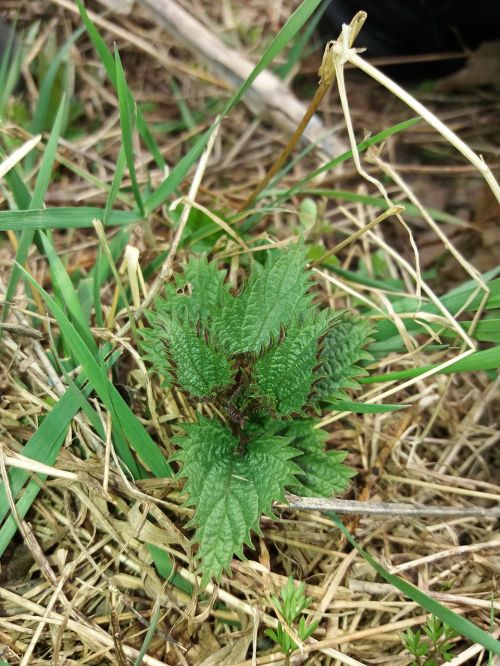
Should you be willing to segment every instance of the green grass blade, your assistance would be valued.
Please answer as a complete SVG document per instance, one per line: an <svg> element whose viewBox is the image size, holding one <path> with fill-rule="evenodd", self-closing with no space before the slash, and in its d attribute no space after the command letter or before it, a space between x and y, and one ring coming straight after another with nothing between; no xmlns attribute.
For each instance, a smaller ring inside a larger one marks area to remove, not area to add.
<svg viewBox="0 0 500 666"><path fill-rule="evenodd" d="M472 337L478 341L491 342L500 344L500 318L489 318L477 322L473 331ZM466 322L461 322L461 325L468 333L474 322L470 321Z"/></svg>
<svg viewBox="0 0 500 666"><path fill-rule="evenodd" d="M113 86L116 88L116 72L114 59L105 42L91 20L82 1L80 0L76 0L77 5L83 22L100 59Z"/></svg>
<svg viewBox="0 0 500 666"><path fill-rule="evenodd" d="M55 160L60 133L66 105L65 95L60 104L45 151L40 167L31 200L30 207L34 209L42 208L45 196L52 177L52 172Z"/></svg>
<svg viewBox="0 0 500 666"><path fill-rule="evenodd" d="M482 303L484 296L484 290L479 289L476 281L471 280L464 283L457 288L440 297L441 302L451 314L455 315L460 311L473 312L477 310ZM392 307L397 313L404 312L423 312L435 314L442 314L434 303L427 302L421 305L416 297L408 296L403 298L399 297L391 299ZM484 309L494 309L500 307L500 279L492 279L497 275L500 268L492 270L481 277L489 289L489 296ZM398 331L395 326L389 319L381 323L379 337L386 337ZM418 327L417 322L408 321L408 327Z"/></svg>
<svg viewBox="0 0 500 666"><path fill-rule="evenodd" d="M0 211L0 231L30 231L34 233L37 230L76 228L92 228L94 218L103 219L106 215L106 210L101 208L87 207L67 207L63 208L53 208L32 210ZM107 226L125 226L142 219L139 211L113 211L108 214Z"/></svg>
<svg viewBox="0 0 500 666"><path fill-rule="evenodd" d="M63 97L56 116L53 127L41 164L30 203L30 208L41 208L49 185L56 154L60 131L65 110L65 97ZM14 294L19 278L19 272L16 264L24 265L27 259L30 247L32 243L35 231L29 229L22 232L18 247L16 253L15 262L8 281L5 296L5 303L2 316L2 321L5 321L8 315L10 302Z"/></svg>
<svg viewBox="0 0 500 666"><path fill-rule="evenodd" d="M67 432L70 423L79 409L77 398L78 388L70 387L62 396L43 420L37 429L23 448L22 452L23 456L48 465L54 464ZM11 468L8 473L12 493L15 498L30 475L25 469ZM0 482L0 522L3 521L9 510L8 504L3 485Z"/></svg>
<svg viewBox="0 0 500 666"><path fill-rule="evenodd" d="M31 481L24 490L19 500L15 502L16 512L20 518L24 518L31 507L41 489L41 483L46 479L46 475L39 474L37 477L38 481ZM6 519L0 530L0 557L2 556L18 529L17 523L12 514L9 514ZM64 436L61 436L54 444L59 450L64 442ZM6 504L7 508L10 505Z"/></svg>
<svg viewBox="0 0 500 666"><path fill-rule="evenodd" d="M308 174L287 190L277 192L271 202L266 206L246 219L240 226L240 231L247 231L253 227L268 211L273 209L303 190L310 181L326 171L331 170L339 166L346 161L352 158L352 151L350 150L335 158ZM364 152L371 146L383 141L388 137L408 129L420 121L419 117L408 120L390 127L362 142L357 146L358 152ZM266 189L258 196L257 201L261 198L269 195L269 189ZM273 183L273 188L276 181L277 179Z"/></svg>
<svg viewBox="0 0 500 666"><path fill-rule="evenodd" d="M103 255L103 250L101 244L98 244L96 259L94 267L95 271L94 276L90 278L92 281L92 293L96 325L100 328L104 328L105 324L103 312L102 308L101 287L99 280L102 271Z"/></svg>
<svg viewBox="0 0 500 666"><path fill-rule="evenodd" d="M95 354L97 353L97 346L93 337L88 327L86 319L81 307L80 299L66 270L54 247L47 237L43 232L39 232L42 244L47 258L49 262L51 272L52 284L56 285L69 312L71 321L81 336L88 348Z"/></svg>
<svg viewBox="0 0 500 666"><path fill-rule="evenodd" d="M77 384L68 378L68 388L52 409L43 419L38 429L27 442L22 451L24 456L38 462L50 465L54 465L65 440L70 423L80 409L84 412L101 439L105 440L105 432L101 421L86 399L92 390L89 385L81 390ZM41 489L41 482L46 478L42 475L37 475L37 480L30 481L24 490L22 496L16 503L17 514L24 517ZM12 468L7 472L11 491L14 499L18 497L30 475L27 471L19 468ZM5 551L17 530L17 523L10 514L0 529L0 558ZM4 486L0 482L0 525L9 513L9 507Z"/></svg>
<svg viewBox="0 0 500 666"><path fill-rule="evenodd" d="M303 194L307 194L317 196L333 199L337 199L350 202L357 202L372 206L379 209L387 210L387 202L381 197L370 196L348 191L312 188L314 189L309 189L303 190ZM440 222L457 225L464 225L464 220L448 213L432 208L426 208L426 210L433 219ZM395 202L395 205L401 205L405 207L407 214L411 215L420 216L420 212L417 206L409 202L405 201L403 202Z"/></svg>
<svg viewBox="0 0 500 666"><path fill-rule="evenodd" d="M124 150L131 180L132 188L138 209L143 216L144 214L144 208L136 174L132 141L135 122L134 115L135 104L127 86L124 72L118 50L115 45L116 76L121 130Z"/></svg>
<svg viewBox="0 0 500 666"><path fill-rule="evenodd" d="M153 544L147 544L148 550L153 560L158 573L160 576L174 585L179 589L185 592L188 596L192 596L192 586L188 581L183 578L176 572L169 555L166 551Z"/></svg>
<svg viewBox="0 0 500 666"><path fill-rule="evenodd" d="M361 547L343 524L339 517L333 513L327 514L341 531L350 543L375 570L383 578L427 611L438 617L445 623L451 627L459 634L481 645L494 654L500 655L500 642L480 628L437 601L433 599L417 588L403 579L389 572L367 552Z"/></svg>
<svg viewBox="0 0 500 666"><path fill-rule="evenodd" d="M107 258L105 260L101 242L98 247L95 265L91 272L90 277L92 285L93 302L96 322L99 327L103 328L105 324L102 310L101 295L101 287L105 278L104 265L111 269L111 263ZM126 165L125 147L121 146L118 156L112 183L106 203L105 211L102 220L104 228L106 227L112 213L112 209L120 188L124 174ZM113 245L116 245L117 238L124 234L126 243L129 237L128 233L122 231L109 242ZM113 262L117 258L108 244Z"/></svg>
<svg viewBox="0 0 500 666"><path fill-rule="evenodd" d="M464 358L446 367L437 374L449 374L463 372L474 372L490 370L495 370L500 368L500 344L489 349L475 352ZM411 369L387 373L383 375L373 375L366 377L362 377L358 379L360 384L367 384L411 379L437 367L440 364L433 364Z"/></svg>
<svg viewBox="0 0 500 666"><path fill-rule="evenodd" d="M484 298L484 290L480 289L475 281L471 280L464 283L457 288L440 297L440 301L453 316L462 311L475 312L480 306ZM417 316L415 319L406 319L405 326L409 331L423 330L418 319L418 312L437 314L441 314L436 305L428 302L421 305L415 297L402 297L391 298L392 309L396 312L415 312ZM388 318L377 322L375 332L373 336L376 341L375 349L388 351L396 351L404 349L404 344L392 319ZM497 275L500 268L487 272L482 277L490 292L488 299L484 307L488 310L500 308L500 279L492 279ZM495 329L495 324L486 324L484 320L478 324L473 335L474 339L500 343L499 334L499 329ZM440 331L440 335L448 337L458 335L453 328L445 328L441 325L426 322L433 330ZM468 330L471 322L460 322L462 327ZM333 272L338 272L335 268Z"/></svg>
<svg viewBox="0 0 500 666"><path fill-rule="evenodd" d="M64 59L66 58L71 47L85 31L83 26L78 29L70 36L52 61L50 66L43 79L40 89L34 116L29 128L32 134L37 134L46 131L50 125L48 117L52 97L52 93L59 69Z"/></svg>
<svg viewBox="0 0 500 666"><path fill-rule="evenodd" d="M193 130L196 126L196 122L190 109L183 96L183 92L175 78L172 78L170 82L170 86L179 110L183 130Z"/></svg>
<svg viewBox="0 0 500 666"><path fill-rule="evenodd" d="M87 31L110 80L116 91L117 88L115 60L98 31L89 17L82 0L76 0L77 5L83 22ZM137 111L137 125L139 133L153 156L159 168L163 171L165 167L166 163L146 122L139 108Z"/></svg>
<svg viewBox="0 0 500 666"><path fill-rule="evenodd" d="M220 116L222 120L240 100L250 87L259 74L269 65L301 28L321 2L321 0L305 0L290 17L271 43L251 73L229 101ZM200 156L215 126L215 122L197 141L191 149L180 161L168 176L153 193L145 203L146 212L150 213L163 203L182 182L190 169Z"/></svg>
<svg viewBox="0 0 500 666"><path fill-rule="evenodd" d="M155 634L160 615L162 609L158 598L153 608L153 611L150 617L149 621L149 625L137 658L134 663L134 666L142 666L144 656L145 656L149 646Z"/></svg>
<svg viewBox="0 0 500 666"><path fill-rule="evenodd" d="M408 407L408 405L402 404L384 404L366 403L346 401L336 401L329 404L329 408L336 411L365 414L375 414L386 413L406 408Z"/></svg>
<svg viewBox="0 0 500 666"><path fill-rule="evenodd" d="M341 155L336 157L315 170L309 173L290 188L280 195L280 201L287 199L291 196L303 190L304 186L312 180L316 178L324 172L332 170L346 161L352 158L352 151L350 149ZM385 140L387 138L410 128L420 121L420 117L414 117L390 127L371 137L357 145L358 152L364 152L370 147ZM259 196L264 196L264 192ZM271 205L275 205L274 201Z"/></svg>
<svg viewBox="0 0 500 666"><path fill-rule="evenodd" d="M172 476L171 468L156 443L152 439L125 402L117 390L107 377L106 370L98 364L78 332L54 300L22 266L18 267L28 281L40 292L53 316L57 321L63 336L74 357L82 367L84 373L110 413L114 428L118 428L118 432L123 433L130 446L141 458L151 470L155 476Z"/></svg>
<svg viewBox="0 0 500 666"><path fill-rule="evenodd" d="M108 243L108 248L115 264L117 263L118 259L124 250L130 238L131 233L130 229L120 229ZM89 276L97 281L98 285L102 287L111 274L111 266L105 254L99 266L97 264L89 271Z"/></svg>
<svg viewBox="0 0 500 666"><path fill-rule="evenodd" d="M14 199L15 205L21 210L28 209L31 201L31 194L18 172L21 166L17 165L7 173L4 178ZM0 157L2 158L6 157L4 152L0 147ZM0 216L5 212L9 213L11 211L0 211ZM5 229L0 229L5 231L11 229L10 225Z"/></svg>
<svg viewBox="0 0 500 666"><path fill-rule="evenodd" d="M0 62L0 126L5 117L8 102L16 86L21 69L23 55L21 46L15 41L15 28L13 27L10 31Z"/></svg>
<svg viewBox="0 0 500 666"><path fill-rule="evenodd" d="M310 20L306 23L304 28L292 45L287 56L286 62L275 67L274 71L281 79L285 79L294 67L298 64L302 57L307 46L311 44L312 39L319 22L331 0L323 0L322 4Z"/></svg>
<svg viewBox="0 0 500 666"><path fill-rule="evenodd" d="M116 163L115 170L111 186L106 203L105 211L102 220L104 226L106 227L110 218L114 204L118 195L123 178L127 161L123 145L120 149Z"/></svg>
<svg viewBox="0 0 500 666"><path fill-rule="evenodd" d="M70 423L80 409L82 402L87 404L84 395L90 393L90 388L80 390L76 383L72 383L50 411L43 419L38 428L23 448L22 453L27 458L49 465L54 465L65 440ZM5 519L10 510L3 483L0 483L0 524L5 520L0 530L0 559L17 531L17 524L11 514ZM40 481L44 480L44 475L37 475L37 480L31 480L24 490L21 498L16 503L16 508L19 516L24 517L41 489ZM12 495L16 499L19 495L30 475L26 470L12 467L8 472L8 478ZM98 418L97 423L102 427Z"/></svg>

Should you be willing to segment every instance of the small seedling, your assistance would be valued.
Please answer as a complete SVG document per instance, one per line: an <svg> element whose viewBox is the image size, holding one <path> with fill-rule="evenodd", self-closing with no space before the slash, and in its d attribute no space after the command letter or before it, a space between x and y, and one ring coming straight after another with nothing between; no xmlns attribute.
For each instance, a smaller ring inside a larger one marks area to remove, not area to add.
<svg viewBox="0 0 500 666"><path fill-rule="evenodd" d="M400 635L406 649L413 655L414 659L411 663L411 666L438 666L443 663L450 661L453 655L450 651L453 646L452 640L458 635L453 629L444 623L436 616L430 615L427 620L426 624L422 627L425 636L418 630L414 632L410 627Z"/></svg>
<svg viewBox="0 0 500 666"><path fill-rule="evenodd" d="M272 501L283 499L285 489L300 495L327 496L343 491L354 471L343 464L346 452L324 450L327 433L316 427L315 417L323 405L345 397L345 389L356 386L355 377L364 372L356 363L368 355L363 350L369 331L369 323L350 314L321 310L313 301L311 273L305 269L306 251L302 243L283 251L270 252L264 265L254 261L249 279L237 295L231 292L223 271L205 258L191 258L174 283L167 284L165 298L159 298L148 316L150 327L144 331L143 348L149 361L168 386L182 392L193 406L211 403L210 418L197 412L197 422L183 425L186 434L173 440L179 447L173 459L182 465L178 476L186 478L185 491L196 512L190 525L195 526L204 584L227 569L234 554L243 559L243 545L251 546L251 530L258 532L261 513L272 514Z"/></svg>
<svg viewBox="0 0 500 666"><path fill-rule="evenodd" d="M285 623L286 627L290 627L295 622L299 620L298 628L295 630L298 637L303 642L312 635L318 626L318 622L315 621L307 623L303 612L310 604L312 599L304 595L304 582L295 587L293 578L289 577L286 585L282 588L279 598L274 595L270 595L277 611ZM276 631L272 629L266 629L265 634L271 638L275 644L279 645L282 652L286 655L285 666L289 666L291 653L299 647L283 624L279 621Z"/></svg>

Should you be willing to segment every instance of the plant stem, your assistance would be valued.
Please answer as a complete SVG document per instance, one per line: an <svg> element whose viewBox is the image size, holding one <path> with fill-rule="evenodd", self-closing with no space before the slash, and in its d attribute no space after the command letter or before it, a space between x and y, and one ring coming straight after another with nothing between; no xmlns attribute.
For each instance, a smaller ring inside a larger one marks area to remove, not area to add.
<svg viewBox="0 0 500 666"><path fill-rule="evenodd" d="M249 207L277 173L281 168L303 133L311 118L318 108L327 91L335 79L335 72L329 57L329 53L335 41L331 41L326 44L322 64L318 72L320 78L320 82L313 98L310 104L297 128L285 147L280 154L269 171L256 188L238 209L238 212L241 212ZM351 48L367 16L365 12L359 11L352 20L350 26L351 28L349 42Z"/></svg>

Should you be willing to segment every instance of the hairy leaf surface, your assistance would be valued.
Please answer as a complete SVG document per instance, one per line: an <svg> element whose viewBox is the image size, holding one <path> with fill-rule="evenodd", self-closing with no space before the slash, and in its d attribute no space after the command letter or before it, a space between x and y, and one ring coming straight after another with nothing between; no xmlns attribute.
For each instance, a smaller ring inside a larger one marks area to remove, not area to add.
<svg viewBox="0 0 500 666"><path fill-rule="evenodd" d="M165 286L165 297L156 299L155 304L157 312L165 318L176 316L180 318L189 318L193 325L197 322L205 323L212 314L222 306L228 288L224 283L226 271L220 271L214 262L208 262L206 256L192 257L185 266L183 274L175 274L175 284L170 283Z"/></svg>
<svg viewBox="0 0 500 666"><path fill-rule="evenodd" d="M259 358L255 365L256 386L257 396L265 396L269 398L272 406L278 415L284 415L299 411L306 403L314 377L313 371L318 362L317 358L319 337L323 334L327 325L327 319L325 315L314 318L310 317L304 321L296 319L288 326L283 340L276 346L272 345L270 349Z"/></svg>
<svg viewBox="0 0 500 666"><path fill-rule="evenodd" d="M148 319L150 324L149 328L141 329L140 333L142 338L141 343L141 348L145 360L149 361L153 367L155 373L162 377L169 383L173 380L172 373L172 365L167 355L168 341L164 330L162 327L162 317L156 312L152 311L148 313Z"/></svg>
<svg viewBox="0 0 500 666"><path fill-rule="evenodd" d="M331 402L335 400L348 398L346 389L360 387L355 378L367 374L365 370L357 364L364 359L371 359L371 355L362 348L369 342L370 325L369 321L348 313L346 313L334 323L325 337L320 358L322 365L317 373L322 377L315 386L314 396L315 400Z"/></svg>
<svg viewBox="0 0 500 666"><path fill-rule="evenodd" d="M295 482L294 475L298 470L291 459L298 453L289 445L289 438L270 435L264 435L249 442L244 452L239 451L239 442L223 424L198 416L198 423L185 425L186 436L177 438L176 442L181 448L176 457L182 464L180 476L187 478L185 489L189 497L188 504L196 506L192 525L196 525L195 541L200 543L198 555L203 573L202 584L206 584L212 576L219 578L223 570L227 569L234 554L243 558L243 544L251 545L250 530L259 531L258 523L261 513L270 513L272 501L283 498L285 486Z"/></svg>
<svg viewBox="0 0 500 666"><path fill-rule="evenodd" d="M316 496L327 497L340 493L347 487L349 480L356 474L355 470L343 464L348 452L342 451L325 451L325 441L328 437L328 433L320 429L313 429L315 422L309 419L294 420L288 424L280 431L287 437L293 437L291 445L301 453L294 459L295 464L302 470L297 476L298 483L293 485L289 490L295 494L312 497Z"/></svg>
<svg viewBox="0 0 500 666"><path fill-rule="evenodd" d="M305 310L313 297L307 294L310 273L304 270L306 250L299 244L277 254L269 255L264 268L259 268L255 264L248 282L239 297L227 297L223 308L214 319L214 330L224 349L229 353L259 352L269 343L273 336L278 336L281 327L287 324L301 311Z"/></svg>
<svg viewBox="0 0 500 666"><path fill-rule="evenodd" d="M214 389L229 386L232 380L231 365L222 352L216 351L209 346L203 337L197 335L187 320L181 321L173 319L167 326L167 337L169 345L168 351L175 365L175 376L180 386L196 397L210 396Z"/></svg>
<svg viewBox="0 0 500 666"><path fill-rule="evenodd" d="M145 340L144 346L148 353L147 358L153 362L157 371L165 376L168 380L178 383L180 387L195 397L202 397L209 396L217 389L229 386L232 381L231 364L222 353L215 350L208 344L202 335L198 335L188 320L181 321L174 318L168 320L162 320L159 325L143 333Z"/></svg>

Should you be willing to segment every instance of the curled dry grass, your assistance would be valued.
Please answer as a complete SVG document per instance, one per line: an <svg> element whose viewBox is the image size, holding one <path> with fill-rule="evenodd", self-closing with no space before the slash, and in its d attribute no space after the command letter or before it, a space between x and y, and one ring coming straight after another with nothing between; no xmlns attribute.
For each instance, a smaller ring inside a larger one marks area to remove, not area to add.
<svg viewBox="0 0 500 666"><path fill-rule="evenodd" d="M9 664L136 664L146 635L150 640L143 664L272 664L282 660L262 638L262 628L276 624L269 597L290 575L305 581L313 616L321 620L317 632L291 663L326 664L410 663L401 649L400 632L426 620L420 608L378 577L322 513L279 507L276 517L262 519L263 538L256 538L247 562L234 561L233 574L200 596L192 566L192 549L183 525L192 513L182 505L181 488L175 479L149 479L132 483L117 466L110 442L110 419L97 398L89 396L106 436L99 437L83 411L73 420L55 466L45 468L22 456L22 449L64 389L65 379L54 371L47 356L57 328L39 301L42 338L26 309L34 297L18 291L2 340L0 418L2 434L0 469L3 479L9 465L45 475L41 492L2 560L0 595L0 656ZM363 390L361 401L376 402L384 395L409 407L389 414L327 415L323 422L331 434L331 446L349 450L351 463L360 471L347 499L402 502L449 507L452 517L433 519L395 515L347 517L346 524L360 543L386 566L487 630L500 607L496 589L500 566L495 514L477 517L456 514L471 507L490 508L498 499L499 379L478 372L458 375L434 375ZM156 102L147 119L175 124L183 112L169 85L174 76L179 94L187 103L182 124L160 136L160 146L170 166L176 164L188 142L213 121L209 101L228 94L226 89L137 9L132 15L114 18L108 38L117 40L136 100ZM482 286L474 260L479 257L482 271L495 259L478 239L488 220L453 227L454 240L425 216L409 221L385 220L340 251L342 269L365 265L369 275L375 259L384 261L391 276L402 278L410 295L419 290L431 300L447 286L422 277L429 245L444 253L445 280L473 278ZM59 172L48 193L46 205L105 205L121 141L117 100L108 86L100 83L93 50L87 46L71 52L76 94L83 107L80 136L59 142ZM366 180L381 186L381 173L391 173L396 183L380 193L392 201L410 200L418 207L434 180L453 199L456 177L471 191L481 189L475 164L458 163L447 142L421 125L394 140L355 172L327 173L317 186L366 192ZM253 190L273 162L287 137L255 120L243 107L236 108L217 135L198 190L189 198L212 209L235 209ZM116 311L117 283L113 279L100 294L107 327L93 332L122 352L113 381L125 385L132 409L168 452L181 423L194 415L180 394L166 392L150 381L125 326L127 312ZM131 288L133 306L140 309L148 292L140 270L162 250L171 250L174 233L167 210L153 214L151 224L135 227L117 269L120 281ZM240 46L260 51L260 40L284 20L263 3L253 2L254 44L236 26L246 22L247 7L234 5L218 11L209 3L197 2L197 8L208 25L224 25ZM370 223L379 212L361 202L339 204L324 201L323 221L308 233L326 250ZM323 300L336 308L367 301L379 313L390 312L390 299L381 289L353 284L322 268L316 276ZM71 229L54 233L54 243L70 274L87 271L94 265L99 241L93 231ZM375 374L429 364L433 334L413 338L402 315L396 319L407 350L374 367ZM297 234L296 199L262 219L250 240L280 244ZM64 1L33 3L31 19L47 14L31 56L46 46L54 29L67 36L75 19ZM353 102L347 116L358 129L365 119L375 131L409 116L383 92L376 108ZM444 104L446 127L498 155L486 125L481 135L457 99ZM242 249L239 239L226 234L218 241L212 253L229 261L231 281L237 283ZM168 550L176 564L174 582L165 581L153 567L146 543ZM34 247L29 258L30 271L49 292L53 288L44 258ZM162 176L143 151L137 157L138 180L159 184ZM288 188L319 165L311 152L281 182ZM424 150L442 151L446 164L429 168L404 156ZM3 243L0 254L3 291L14 255ZM479 647L471 657L464 641L457 643L458 663L485 658ZM375 95L371 82L352 82L353 98ZM493 114L487 94L471 101L475 114ZM346 117L333 94L325 113L334 122ZM465 239L475 237L476 255L470 262L461 249ZM441 313L447 327L463 330L449 313ZM431 353L434 364L451 359L438 350ZM28 139L22 128L12 125L4 131ZM117 200L131 205L131 194L123 187ZM178 263L189 249L181 247L170 259ZM189 108L204 111L189 121Z"/></svg>

